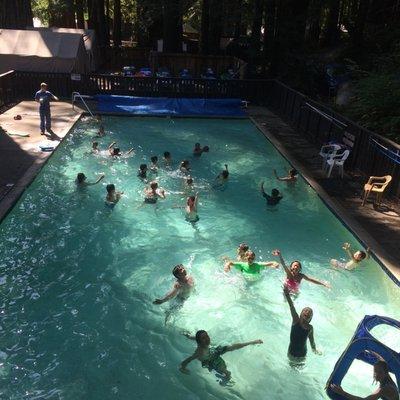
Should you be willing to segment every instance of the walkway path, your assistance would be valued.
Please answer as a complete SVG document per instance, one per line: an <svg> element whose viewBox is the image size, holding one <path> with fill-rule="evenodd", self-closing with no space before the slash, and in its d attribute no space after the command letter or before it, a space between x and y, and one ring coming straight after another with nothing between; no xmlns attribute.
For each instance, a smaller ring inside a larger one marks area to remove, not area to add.
<svg viewBox="0 0 400 400"><path fill-rule="evenodd" d="M40 135L39 126L38 104L33 101L24 101L0 115L0 221L12 206L18 199L25 189L32 181L42 166L53 152L41 152L38 146L40 142L49 141L45 136ZM51 141L52 145L57 146L73 125L77 120L81 114L82 110L78 108L72 109L71 104L63 102L54 102L52 105L52 128L55 133ZM15 136L9 134L29 134L28 137ZM21 115L22 120L13 120L15 115Z"/></svg>
<svg viewBox="0 0 400 400"><path fill-rule="evenodd" d="M321 169L321 159L318 155L319 149L309 142L285 123L276 115L266 108L262 107L249 107L248 111L250 115L264 133L286 157L293 161L294 165L317 191L324 200L358 236L366 245L370 246L373 252L400 281L400 205L384 198L382 207L375 208L372 203L366 203L364 207L361 206L361 197L363 186L367 178L359 175L346 175L342 180L334 174L332 178L326 178Z"/></svg>

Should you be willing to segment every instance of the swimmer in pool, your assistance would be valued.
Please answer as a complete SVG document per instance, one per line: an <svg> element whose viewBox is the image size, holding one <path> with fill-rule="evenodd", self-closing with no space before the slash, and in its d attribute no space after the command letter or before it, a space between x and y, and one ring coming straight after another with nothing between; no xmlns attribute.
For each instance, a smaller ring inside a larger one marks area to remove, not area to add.
<svg viewBox="0 0 400 400"><path fill-rule="evenodd" d="M351 251L351 245L348 243L344 243L342 247L342 249L346 252L350 259L346 262L341 262L335 259L331 259L330 262L333 267L342 268L342 269L351 270L355 269L358 265L360 265L362 261L369 258L369 253L370 249L368 247L365 252L360 250L353 253Z"/></svg>
<svg viewBox="0 0 400 400"><path fill-rule="evenodd" d="M209 147L207 146L201 147L200 143L195 143L195 145L193 151L193 156L199 157L201 156L203 152L207 152L209 151Z"/></svg>
<svg viewBox="0 0 400 400"><path fill-rule="evenodd" d="M115 147L116 142L114 142L110 144L108 148L109 154L110 156L114 157L121 156L125 155L126 156L131 154L134 150L134 148L132 148L126 152L124 153L121 152L119 148Z"/></svg>
<svg viewBox="0 0 400 400"><path fill-rule="evenodd" d="M163 153L163 160L164 166L168 167L171 166L172 162L172 158L170 152L167 151Z"/></svg>
<svg viewBox="0 0 400 400"><path fill-rule="evenodd" d="M279 263L274 261L264 262L255 262L256 255L253 251L248 250L245 254L246 261L227 261L224 266L224 271L229 272L232 267L239 270L245 275L257 275L265 268L272 268L274 269L279 268Z"/></svg>
<svg viewBox="0 0 400 400"><path fill-rule="evenodd" d="M99 144L97 141L95 141L92 143L92 147L91 152L93 154L98 154L100 153Z"/></svg>
<svg viewBox="0 0 400 400"><path fill-rule="evenodd" d="M75 182L76 183L78 187L85 187L94 185L100 182L105 176L104 174L100 174L99 178L94 182L88 182L86 181L86 177L84 173L78 173Z"/></svg>
<svg viewBox="0 0 400 400"><path fill-rule="evenodd" d="M198 359L201 363L203 368L207 368L210 372L214 371L221 375L222 375L223 382L227 382L231 377L231 372L228 370L225 362L221 356L228 352L237 350L250 345L261 344L264 342L260 339L248 342L234 344L226 346L210 346L211 343L210 338L207 332L203 330L200 330L196 332L195 336L185 333L184 335L188 338L197 342L197 347L193 355L185 359L180 366L180 370L182 373L189 374L189 370L185 367L192 361Z"/></svg>
<svg viewBox="0 0 400 400"><path fill-rule="evenodd" d="M150 204L154 204L157 202L158 198L162 198L165 199L165 193L164 189L158 187L158 183L156 181L152 181L151 183L150 181L150 187L146 188L145 187L144 193L145 191L145 196L144 203Z"/></svg>
<svg viewBox="0 0 400 400"><path fill-rule="evenodd" d="M157 173L158 169L158 164L157 166L158 161L158 157L156 156L152 156L151 158L150 171L153 173Z"/></svg>
<svg viewBox="0 0 400 400"><path fill-rule="evenodd" d="M296 260L291 263L288 268L281 254L280 250L272 250L272 255L279 257L281 265L282 265L286 274L286 279L283 286L293 293L298 293L302 279L304 279L315 284L323 286L327 288L331 288L328 282L323 282L311 277L309 277L301 272L302 267L300 262Z"/></svg>
<svg viewBox="0 0 400 400"><path fill-rule="evenodd" d="M176 281L173 286L172 290L166 294L163 298L154 300L152 304L161 304L170 300L177 298L184 301L189 297L194 287L194 281L192 277L188 275L186 269L182 264L177 264L173 269L172 273L176 279Z"/></svg>
<svg viewBox="0 0 400 400"><path fill-rule="evenodd" d="M185 217L187 221L193 223L199 221L199 217L197 211L199 194L197 192L195 196L190 196L187 198L187 202L185 210L186 214L186 217Z"/></svg>
<svg viewBox="0 0 400 400"><path fill-rule="evenodd" d="M105 135L105 130L103 125L101 124L99 128L98 133L97 132L96 137L104 137Z"/></svg>
<svg viewBox="0 0 400 400"><path fill-rule="evenodd" d="M262 182L261 185L261 192L264 198L266 198L267 204L268 205L273 206L278 204L283 197L280 193L278 189L272 189L271 194L272 195L269 195L265 192L264 187L264 182Z"/></svg>
<svg viewBox="0 0 400 400"><path fill-rule="evenodd" d="M288 170L288 175L283 177L279 177L276 170L274 168L274 174L277 180L278 179L280 181L284 181L288 183L295 183L297 180L298 173L296 169L292 168Z"/></svg>
<svg viewBox="0 0 400 400"><path fill-rule="evenodd" d="M248 261L247 256L247 252L250 250L248 245L245 243L240 243L236 251L237 253L237 255L236 260L242 262L246 262ZM230 260L230 258L226 256L222 256L222 258L225 262L229 262Z"/></svg>
<svg viewBox="0 0 400 400"><path fill-rule="evenodd" d="M288 288L284 286L284 294L290 308L292 318L292 322L290 336L290 342L288 350L288 354L289 360L295 364L299 364L304 363L307 352L307 339L309 340L314 353L321 354L321 353L316 347L314 337L313 327L310 323L313 316L313 310L309 307L304 307L299 316L295 308Z"/></svg>
<svg viewBox="0 0 400 400"><path fill-rule="evenodd" d="M148 169L147 164L140 164L137 175L140 179L147 182L147 171Z"/></svg>
<svg viewBox="0 0 400 400"><path fill-rule="evenodd" d="M185 179L184 184L184 191L187 192L192 192L194 189L194 182L192 177L189 176Z"/></svg>
<svg viewBox="0 0 400 400"><path fill-rule="evenodd" d="M180 172L181 172L186 175L190 174L190 169L191 171L190 165L188 160L183 160L180 165Z"/></svg>
<svg viewBox="0 0 400 400"><path fill-rule="evenodd" d="M228 166L229 165L225 164L225 168L215 179L215 181L213 185L214 188L223 187L227 182L229 177L229 173Z"/></svg>
<svg viewBox="0 0 400 400"><path fill-rule="evenodd" d="M107 205L112 206L113 206L118 203L118 202L123 194L123 192L116 191L115 189L115 185L113 184L108 184L106 187L107 194L106 197L105 201Z"/></svg>

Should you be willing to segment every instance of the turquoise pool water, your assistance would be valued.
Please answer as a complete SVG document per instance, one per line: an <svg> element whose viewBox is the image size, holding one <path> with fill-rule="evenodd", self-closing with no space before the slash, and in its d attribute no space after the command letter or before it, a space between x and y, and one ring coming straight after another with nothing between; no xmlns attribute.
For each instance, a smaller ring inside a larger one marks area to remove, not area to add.
<svg viewBox="0 0 400 400"><path fill-rule="evenodd" d="M249 120L138 118L107 117L104 121L108 136L100 141L102 149L115 139L122 149L136 148L136 156L116 160L88 154L94 129L90 122L79 122L0 226L0 287L2 300L0 326L0 397L10 399L250 399L320 399L325 397L324 385L335 363L364 315L375 313L399 318L399 290L372 259L354 272L333 270L328 259L342 257L341 243L348 241L356 248L360 247L356 240L325 206L316 194L301 178L294 188L276 181L272 174L273 167L283 174L289 165ZM307 305L314 309L313 323L316 342L323 355L314 355L310 349L305 367L299 371L290 367L286 356L291 322L289 311L282 295L283 270L267 270L257 283L248 284L237 273L223 274L222 255L234 257L236 245L246 241L262 260L272 260L271 249L280 248L286 260L301 259L305 273L331 283L331 291L304 281L295 304L298 310ZM175 171L159 170L158 181L170 193L156 206L142 205L144 184L136 177L137 166L155 154L159 156L166 150L171 151L175 164L187 157L192 165L192 175L200 192L199 221L195 228L184 220L183 209L182 180ZM214 344L225 344L261 338L264 343L224 355L235 384L231 388L219 385L216 377L195 361L189 365L190 376L178 372L179 363L194 351L194 343L182 336L180 331L206 328ZM173 284L171 269L177 262L186 265L196 281L196 291L165 327L164 320L170 305L153 306L152 301L166 293ZM363 396L372 388L372 368L357 362L344 381L344 386ZM268 190L278 186L285 197L275 211L268 210L258 188L263 179ZM125 194L112 212L104 206L106 183L113 183ZM101 184L77 191L74 182L76 173L83 171L92 182L99 173L107 174ZM228 163L231 175L225 191L210 189L210 181ZM398 332L381 328L375 334L389 345L399 348ZM192 159L191 150L196 141L210 145L211 151L198 159Z"/></svg>

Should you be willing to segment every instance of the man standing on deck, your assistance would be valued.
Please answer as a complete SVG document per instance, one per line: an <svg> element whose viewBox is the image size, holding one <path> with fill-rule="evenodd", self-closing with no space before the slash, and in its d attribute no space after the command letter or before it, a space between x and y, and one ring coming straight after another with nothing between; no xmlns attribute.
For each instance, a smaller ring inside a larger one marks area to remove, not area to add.
<svg viewBox="0 0 400 400"><path fill-rule="evenodd" d="M41 135L45 135L45 129L52 134L51 127L50 100L58 101L59 99L46 89L49 87L46 83L41 83L40 90L36 92L35 97L36 102L40 103L39 109L40 117L40 127Z"/></svg>

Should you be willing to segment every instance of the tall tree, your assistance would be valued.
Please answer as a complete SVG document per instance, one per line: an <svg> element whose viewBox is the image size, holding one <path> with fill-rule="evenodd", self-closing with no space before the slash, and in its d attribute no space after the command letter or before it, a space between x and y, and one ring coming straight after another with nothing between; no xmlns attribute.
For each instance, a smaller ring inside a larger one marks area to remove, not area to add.
<svg viewBox="0 0 400 400"><path fill-rule="evenodd" d="M251 35L251 41L250 39L251 44L250 49L251 57L254 58L259 54L260 49L261 29L263 16L264 0L255 0L254 5L252 22Z"/></svg>
<svg viewBox="0 0 400 400"><path fill-rule="evenodd" d="M77 23L77 28L82 29L86 28L85 27L84 10L84 0L75 0L75 7Z"/></svg>
<svg viewBox="0 0 400 400"><path fill-rule="evenodd" d="M209 54L209 36L210 14L210 0L202 0L201 17L201 22L200 45L200 52L203 54Z"/></svg>
<svg viewBox="0 0 400 400"><path fill-rule="evenodd" d="M324 34L324 44L328 46L336 45L340 38L339 23L339 17L341 6L341 0L329 0L327 17L325 29Z"/></svg>
<svg viewBox="0 0 400 400"><path fill-rule="evenodd" d="M114 8L113 12L114 16L113 25L113 43L115 48L117 48L121 46L121 0L114 0Z"/></svg>
<svg viewBox="0 0 400 400"><path fill-rule="evenodd" d="M224 2L223 0L211 0L209 4L210 7L209 12L210 17L209 20L209 36L208 34L209 45L208 46L210 54L216 54L220 53L221 39L222 34L223 30Z"/></svg>
<svg viewBox="0 0 400 400"><path fill-rule="evenodd" d="M33 21L31 4L30 0L16 0L12 1L8 0L0 0L0 28L17 29L24 29L29 26L33 26Z"/></svg>
<svg viewBox="0 0 400 400"><path fill-rule="evenodd" d="M182 7L181 0L163 0L163 51L168 52L174 53L182 51Z"/></svg>

